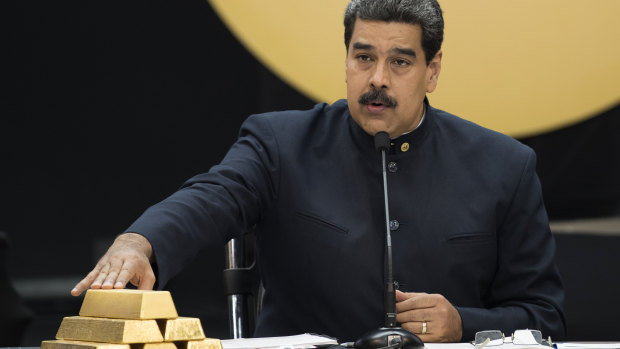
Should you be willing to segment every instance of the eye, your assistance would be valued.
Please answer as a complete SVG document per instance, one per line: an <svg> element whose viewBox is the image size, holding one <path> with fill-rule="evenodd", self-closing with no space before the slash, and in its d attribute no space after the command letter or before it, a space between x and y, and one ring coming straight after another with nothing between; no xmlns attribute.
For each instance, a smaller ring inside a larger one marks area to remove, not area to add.
<svg viewBox="0 0 620 349"><path fill-rule="evenodd" d="M358 56L357 54L357 59L361 62L367 62L371 61L371 57L369 55L363 54L359 54Z"/></svg>
<svg viewBox="0 0 620 349"><path fill-rule="evenodd" d="M401 59L396 59L392 62L397 66L401 67L408 66L410 64L407 60Z"/></svg>

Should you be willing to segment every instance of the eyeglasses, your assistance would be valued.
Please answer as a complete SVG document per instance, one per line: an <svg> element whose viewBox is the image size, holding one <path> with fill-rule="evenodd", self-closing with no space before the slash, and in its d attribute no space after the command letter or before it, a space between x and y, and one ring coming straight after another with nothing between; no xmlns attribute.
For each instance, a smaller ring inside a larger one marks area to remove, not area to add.
<svg viewBox="0 0 620 349"><path fill-rule="evenodd" d="M539 345L537 344L553 346L550 336L546 341L542 339L542 333L538 330L533 330L526 329L522 330L517 330L512 334L510 338L506 338L502 332L498 330L491 330L476 332L475 339L472 343L477 349L481 349L486 346L499 346L505 343L511 343L514 345Z"/></svg>

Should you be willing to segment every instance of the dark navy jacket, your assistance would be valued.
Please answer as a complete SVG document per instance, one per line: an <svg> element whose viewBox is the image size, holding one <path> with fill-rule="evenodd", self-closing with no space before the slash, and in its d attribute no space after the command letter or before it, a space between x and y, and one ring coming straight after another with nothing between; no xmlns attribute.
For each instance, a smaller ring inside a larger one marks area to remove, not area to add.
<svg viewBox="0 0 620 349"><path fill-rule="evenodd" d="M320 104L308 111L273 112L249 117L242 127L239 138L219 165L189 180L178 192L146 211L128 230L142 234L152 243L158 266L158 284L163 285L186 265L201 248L210 244L224 245L228 239L240 236L256 224L260 272L266 290L262 311L256 331L257 336L289 335L309 332L331 335L343 341L355 340L365 332L383 325L385 220L380 155L374 148L373 137L365 133L351 118L345 100L330 105ZM533 151L510 137L488 130L427 105L426 117L418 129L395 140L387 160L389 164L388 181L394 263L394 277L402 290L443 294L458 309L463 323L463 340L471 340L477 330L499 329L508 334L521 328L541 329L544 336L564 337L565 328L562 307L564 294L554 260L555 246L543 204L539 181L535 173L535 155Z"/></svg>

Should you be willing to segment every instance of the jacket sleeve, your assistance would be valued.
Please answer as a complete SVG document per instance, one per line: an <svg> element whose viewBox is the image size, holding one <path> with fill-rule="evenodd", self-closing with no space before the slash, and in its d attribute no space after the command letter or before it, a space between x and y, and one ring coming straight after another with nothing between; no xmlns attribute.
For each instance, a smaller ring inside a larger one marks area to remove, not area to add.
<svg viewBox="0 0 620 349"><path fill-rule="evenodd" d="M543 203L540 183L535 171L536 158L534 152L528 148L529 153L512 199L504 218L499 220L498 233L498 265L488 298L484 300L485 308L457 307L462 319L463 329L463 341L473 340L476 332L482 330L502 330L508 337L514 330L527 328L541 330L544 337L550 336L555 340L560 340L565 337L566 328L563 310L564 294L559 273L555 264L555 242L549 228L548 219Z"/></svg>
<svg viewBox="0 0 620 349"><path fill-rule="evenodd" d="M141 234L147 238L153 247L157 272L157 286L161 288L188 264L202 248L212 245L223 245L232 238L242 235L255 225L277 195L279 179L279 162L276 139L274 138L271 126L264 116L255 115L248 118L241 127L239 137L220 164L213 167L206 173L195 176L189 180L176 192L164 200L147 209L126 231Z"/></svg>

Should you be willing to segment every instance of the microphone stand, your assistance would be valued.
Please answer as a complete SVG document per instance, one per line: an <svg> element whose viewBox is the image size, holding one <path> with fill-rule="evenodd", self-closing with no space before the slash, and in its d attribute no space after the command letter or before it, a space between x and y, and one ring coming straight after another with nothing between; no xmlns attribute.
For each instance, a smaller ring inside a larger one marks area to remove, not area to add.
<svg viewBox="0 0 620 349"><path fill-rule="evenodd" d="M390 147L390 139L387 132L382 131L375 134L375 148L381 152L382 164L383 183L386 229L386 246L387 272L387 279L385 295L385 326L371 331L364 335L354 343L354 347L358 349L420 349L424 348L424 344L420 338L414 334L400 327L396 326L396 316L395 293L392 269L392 253L391 234L389 224L389 215L386 164L386 152Z"/></svg>

